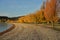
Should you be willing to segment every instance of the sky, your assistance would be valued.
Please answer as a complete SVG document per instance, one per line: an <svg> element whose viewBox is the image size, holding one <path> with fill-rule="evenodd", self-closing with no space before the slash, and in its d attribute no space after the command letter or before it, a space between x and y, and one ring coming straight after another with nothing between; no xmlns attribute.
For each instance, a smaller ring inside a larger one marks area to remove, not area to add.
<svg viewBox="0 0 60 40"><path fill-rule="evenodd" d="M40 9L42 2L42 0L0 0L0 16L3 16L14 17L26 15L32 13L33 13L38 10Z"/></svg>

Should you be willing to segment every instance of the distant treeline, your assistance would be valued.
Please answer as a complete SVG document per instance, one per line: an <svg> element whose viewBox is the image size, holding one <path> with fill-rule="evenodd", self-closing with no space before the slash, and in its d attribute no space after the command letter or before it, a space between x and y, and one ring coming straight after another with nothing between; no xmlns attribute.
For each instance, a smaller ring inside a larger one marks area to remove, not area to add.
<svg viewBox="0 0 60 40"><path fill-rule="evenodd" d="M17 21L18 19L19 18L24 16L14 17L10 17L4 16L0 16L0 22L5 22L9 20L13 21Z"/></svg>

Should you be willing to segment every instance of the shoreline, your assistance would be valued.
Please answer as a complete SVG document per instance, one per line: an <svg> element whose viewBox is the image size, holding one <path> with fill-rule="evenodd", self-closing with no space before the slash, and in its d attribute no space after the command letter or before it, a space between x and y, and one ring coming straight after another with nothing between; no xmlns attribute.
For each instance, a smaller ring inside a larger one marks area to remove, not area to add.
<svg viewBox="0 0 60 40"><path fill-rule="evenodd" d="M13 23L12 26L8 29L2 32L0 32L0 36L14 29L15 27L15 25Z"/></svg>

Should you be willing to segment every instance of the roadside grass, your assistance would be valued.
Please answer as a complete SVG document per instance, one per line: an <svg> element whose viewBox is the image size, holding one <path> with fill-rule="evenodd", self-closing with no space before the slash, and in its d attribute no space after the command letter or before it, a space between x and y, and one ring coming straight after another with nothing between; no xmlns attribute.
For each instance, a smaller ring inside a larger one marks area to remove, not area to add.
<svg viewBox="0 0 60 40"><path fill-rule="evenodd" d="M53 29L60 31L60 24L54 24Z"/></svg>
<svg viewBox="0 0 60 40"><path fill-rule="evenodd" d="M55 30L60 31L60 24L52 24L54 25L50 24L44 24L47 25L48 28L51 28Z"/></svg>
<svg viewBox="0 0 60 40"><path fill-rule="evenodd" d="M53 26L50 22L50 24L40 24L38 25L42 25L42 26L47 28L51 28L55 30L60 31L60 24L54 23Z"/></svg>
<svg viewBox="0 0 60 40"><path fill-rule="evenodd" d="M37 26L40 26L48 28L52 28L52 29L60 31L60 24L56 23L55 22L52 26L51 22L50 24L44 23L37 23L39 24L35 23L26 23L24 24L29 24Z"/></svg>

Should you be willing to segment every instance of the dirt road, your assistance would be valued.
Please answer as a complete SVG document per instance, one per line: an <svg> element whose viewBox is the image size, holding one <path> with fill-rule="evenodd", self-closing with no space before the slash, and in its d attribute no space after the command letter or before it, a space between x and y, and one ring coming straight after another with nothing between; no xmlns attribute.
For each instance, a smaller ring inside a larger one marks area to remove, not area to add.
<svg viewBox="0 0 60 40"><path fill-rule="evenodd" d="M6 34L5 34L1 37L0 38L2 40L4 40L1 38L5 38L5 40L9 39L7 40L13 40L11 39L16 40L60 40L60 31L58 31L48 28L46 28L41 25L28 24L26 24L14 23L16 27L15 28L14 30Z"/></svg>

